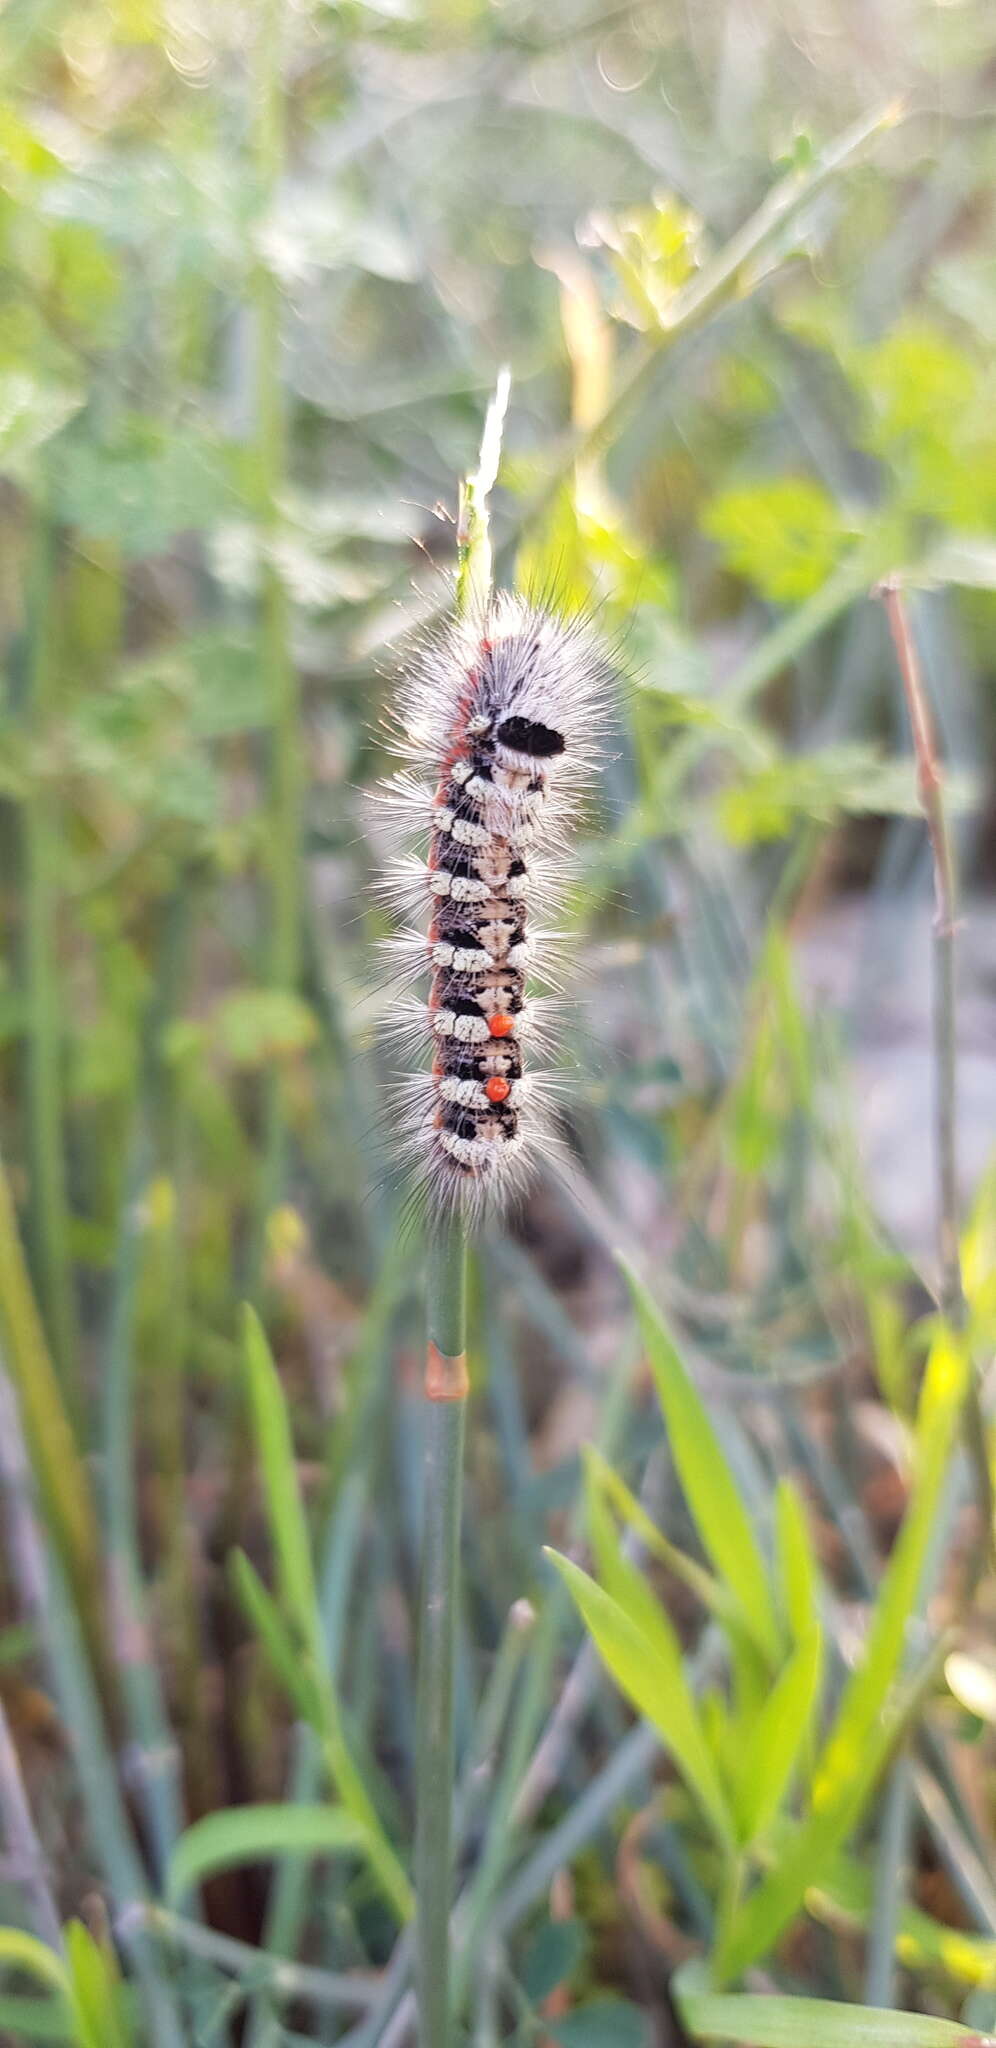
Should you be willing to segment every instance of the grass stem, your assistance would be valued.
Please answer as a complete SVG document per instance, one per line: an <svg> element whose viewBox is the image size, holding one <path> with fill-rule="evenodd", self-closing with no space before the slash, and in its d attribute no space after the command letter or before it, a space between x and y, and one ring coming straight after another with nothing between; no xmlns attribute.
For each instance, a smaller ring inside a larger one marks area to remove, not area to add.
<svg viewBox="0 0 996 2048"><path fill-rule="evenodd" d="M452 1883L452 1820L454 1758L453 1705L462 1468L467 1386L465 1351L466 1249L462 1227L457 1221L436 1233L429 1250L421 1622L417 1690L417 1800L415 1862L417 1921L416 1974L421 2048L448 2048L450 2017L450 1914Z"/></svg>
<svg viewBox="0 0 996 2048"><path fill-rule="evenodd" d="M42 763L42 775L30 801L23 806L25 893L25 970L28 1029L27 1101L32 1182L31 1223L40 1300L49 1343L74 1420L79 1422L82 1409L64 1155L62 1084L62 1034L57 947L59 845L58 802ZM28 718L33 742L42 757L52 712L57 667L55 589L55 538L44 495L37 509L29 600Z"/></svg>

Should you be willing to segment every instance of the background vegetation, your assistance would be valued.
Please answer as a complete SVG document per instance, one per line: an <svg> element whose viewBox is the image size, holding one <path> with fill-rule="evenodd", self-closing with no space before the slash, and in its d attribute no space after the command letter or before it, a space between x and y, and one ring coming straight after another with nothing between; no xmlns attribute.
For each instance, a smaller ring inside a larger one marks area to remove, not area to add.
<svg viewBox="0 0 996 2048"><path fill-rule="evenodd" d="M993 594L996 570L992 92L996 39L986 0L710 0L710 5L278 0L7 0L0 24L0 641L2 645L0 1062L3 1561L0 1565L0 2029L11 2043L389 2043L408 2039L422 1246L403 1233L377 1124L375 837L363 791L383 768L376 723L403 631L448 601L456 496L500 362L515 380L494 524L499 572L599 606L625 679L575 907L579 985L569 1033L571 1174L481 1247L472 1276L465 1592L458 1665L460 2043L628 2048L683 2039L937 2044L996 2027L993 1576L987 1553L985 1371L993 1346ZM931 1116L952 1035L930 1030L931 851L918 808L904 683L874 585L900 573L939 731L961 872L962 1302L949 1231L941 1308ZM786 1991L933 2016L911 2020L785 2017ZM749 2031L722 1998L761 1992ZM639 1277L635 1318L616 1250Z"/></svg>

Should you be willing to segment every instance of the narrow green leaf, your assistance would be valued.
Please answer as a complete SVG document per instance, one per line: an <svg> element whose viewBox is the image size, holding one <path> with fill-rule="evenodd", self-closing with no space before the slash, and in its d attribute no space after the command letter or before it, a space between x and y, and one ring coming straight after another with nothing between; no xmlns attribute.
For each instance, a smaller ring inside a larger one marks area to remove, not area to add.
<svg viewBox="0 0 996 2048"><path fill-rule="evenodd" d="M737 1600L745 1622L772 1663L779 1662L781 1646L766 1566L749 1516L705 1408L658 1307L624 1259L620 1261L630 1287L670 1437L676 1467L704 1547Z"/></svg>
<svg viewBox="0 0 996 2048"><path fill-rule="evenodd" d="M70 2009L65 1999L55 1996L38 1998L14 1995L0 1995L0 2033L16 2042L71 2042L74 2038L74 2024Z"/></svg>
<svg viewBox="0 0 996 2048"><path fill-rule="evenodd" d="M610 1502L621 1520L639 1536L645 1547L694 1593L706 1608L727 1626L742 1626L740 1611L730 1596L728 1588L711 1573L665 1537L618 1473L613 1469L594 1445L587 1445L583 1451L589 1500L594 1487L600 1488Z"/></svg>
<svg viewBox="0 0 996 2048"><path fill-rule="evenodd" d="M680 1995L680 1971L677 1978L681 2013L687 2028L699 2042L747 2043L752 2048L810 2048L960 2048L990 2048L993 2040L945 2019L800 1998L746 1994L732 1995L692 1992Z"/></svg>
<svg viewBox="0 0 996 2048"><path fill-rule="evenodd" d="M745 1842L755 1841L776 1817L798 1761L816 1701L822 1655L821 1632L814 1626L785 1666L756 1719L742 1753L734 1802Z"/></svg>
<svg viewBox="0 0 996 2048"><path fill-rule="evenodd" d="M289 1420L283 1392L262 1326L253 1309L247 1305L244 1311L244 1350L255 1435L261 1466L275 1552L280 1595L289 1614L318 1662L320 1658L317 1600L307 1528L300 1499Z"/></svg>
<svg viewBox="0 0 996 2048"><path fill-rule="evenodd" d="M69 1984L68 1974L61 1958L54 1950L32 1935L19 1929L0 1927L0 1968L15 1968L25 1972L50 1985L58 1991L68 1994Z"/></svg>
<svg viewBox="0 0 996 2048"><path fill-rule="evenodd" d="M133 2048L134 2034L124 1999L121 1975L113 1948L96 1940L80 1920L72 1920L65 1930L71 2001L80 2048Z"/></svg>
<svg viewBox="0 0 996 2048"><path fill-rule="evenodd" d="M215 1872L231 1866L265 1860L284 1855L369 1854L369 1831L351 1814L337 1806L259 1804L213 1813L198 1821L181 1836L170 1860L166 1890L172 1901Z"/></svg>
<svg viewBox="0 0 996 2048"><path fill-rule="evenodd" d="M716 1982L732 1981L772 1947L813 1886L819 1884L855 1826L897 1741L922 1703L925 1682L929 1681L934 1666L929 1661L891 1712L885 1713L869 1731L850 1778L838 1783L833 1800L814 1807L805 1823L787 1837L772 1870L753 1890L734 1917L714 1959Z"/></svg>
<svg viewBox="0 0 996 2048"><path fill-rule="evenodd" d="M893 1686L901 1678L908 1626L917 1601L927 1551L956 1434L967 1379L968 1363L965 1345L954 1333L942 1328L933 1342L925 1373L917 1428L918 1470L912 1499L880 1587L864 1654L844 1691L835 1722L818 1767L813 1794L814 1812L832 1805L854 1773Z"/></svg>
<svg viewBox="0 0 996 2048"><path fill-rule="evenodd" d="M229 1564L236 1592L265 1650L275 1674L280 1680L304 1720L320 1729L323 1724L321 1693L314 1675L302 1660L299 1646L291 1638L279 1609L260 1579L247 1555L239 1548L230 1555Z"/></svg>
<svg viewBox="0 0 996 2048"><path fill-rule="evenodd" d="M777 1484L775 1500L775 1517L779 1586L784 1611L792 1637L797 1642L803 1641L811 1630L819 1610L819 1574L805 1511L797 1491L789 1480L782 1478Z"/></svg>
<svg viewBox="0 0 996 2048"><path fill-rule="evenodd" d="M718 1776L688 1683L676 1639L670 1652L666 1628L655 1629L652 1640L615 1599L571 1561L549 1548L546 1553L560 1572L610 1674L633 1705L657 1730L693 1794L697 1797L719 1840L728 1845L732 1839L732 1824Z"/></svg>

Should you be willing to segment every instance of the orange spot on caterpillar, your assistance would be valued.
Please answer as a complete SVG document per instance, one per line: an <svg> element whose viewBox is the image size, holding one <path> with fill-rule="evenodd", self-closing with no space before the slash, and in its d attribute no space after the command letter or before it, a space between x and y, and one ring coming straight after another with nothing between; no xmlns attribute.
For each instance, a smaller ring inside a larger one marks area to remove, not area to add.
<svg viewBox="0 0 996 2048"><path fill-rule="evenodd" d="M496 1012L489 1019L489 1030L492 1037L503 1038L512 1034L515 1028L515 1019L506 1013Z"/></svg>
<svg viewBox="0 0 996 2048"><path fill-rule="evenodd" d="M505 1079L499 1076L494 1076L485 1083L485 1093L490 1102L497 1104L505 1100L510 1092L510 1083Z"/></svg>

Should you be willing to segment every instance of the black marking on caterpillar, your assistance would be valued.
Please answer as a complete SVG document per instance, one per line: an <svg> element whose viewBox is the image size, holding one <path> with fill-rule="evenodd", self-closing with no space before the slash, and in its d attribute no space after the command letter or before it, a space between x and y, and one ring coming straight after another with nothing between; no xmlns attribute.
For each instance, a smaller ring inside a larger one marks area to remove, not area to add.
<svg viewBox="0 0 996 2048"><path fill-rule="evenodd" d="M396 747L408 764L381 792L402 823L423 839L424 859L403 858L394 869L397 894L408 908L424 907L425 930L408 930L389 943L411 977L428 976L424 1001L400 1005L390 1029L407 1049L415 1038L429 1048L430 1070L407 1075L401 1084L402 1140L419 1189L435 1214L460 1209L471 1224L520 1195L538 1164L557 1151L550 1107L556 1079L533 1064L549 1003L535 994L535 983L557 986L550 965L553 935L543 928L570 878L570 848L581 800L601 755L613 676L591 625L499 592L479 616L453 622L417 646L399 696Z"/></svg>

